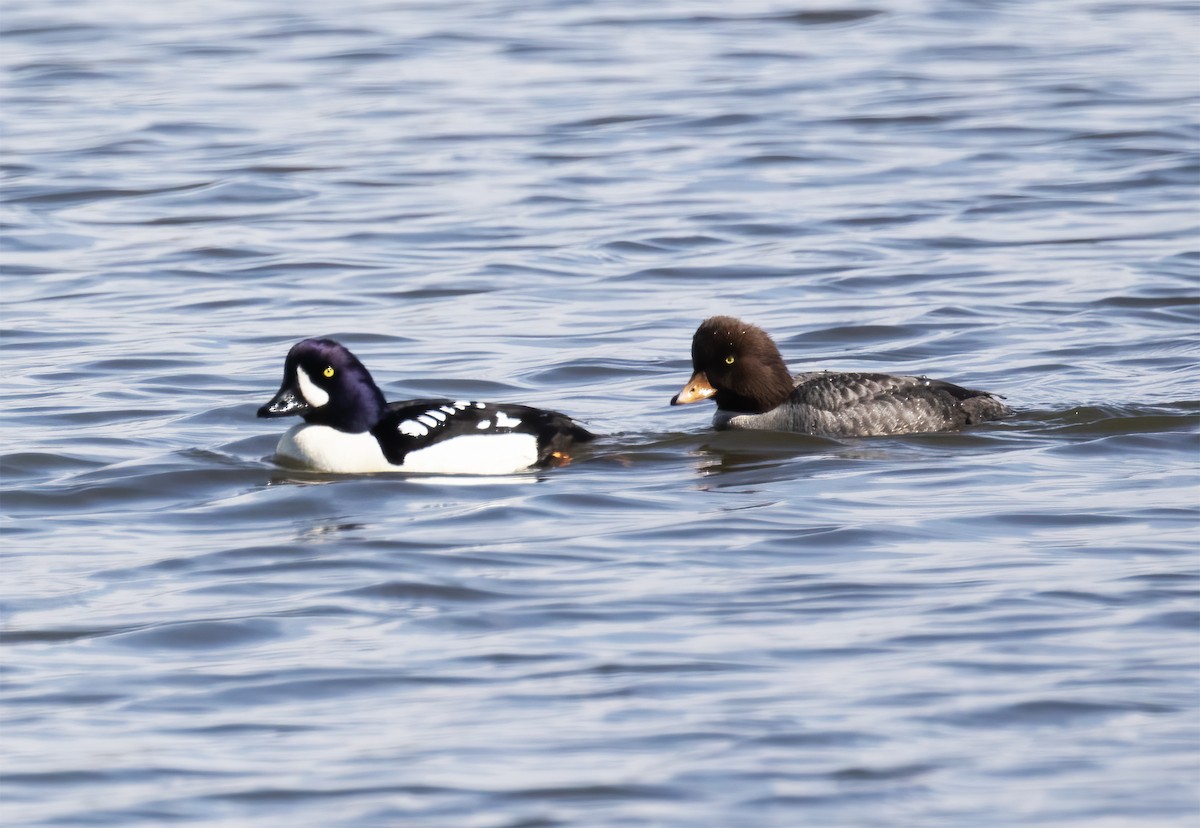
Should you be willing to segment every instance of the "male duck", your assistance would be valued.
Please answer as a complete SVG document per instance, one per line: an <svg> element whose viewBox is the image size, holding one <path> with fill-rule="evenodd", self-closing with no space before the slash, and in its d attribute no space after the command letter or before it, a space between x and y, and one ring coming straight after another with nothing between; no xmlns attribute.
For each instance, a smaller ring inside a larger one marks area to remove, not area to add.
<svg viewBox="0 0 1200 828"><path fill-rule="evenodd" d="M792 377L774 341L762 329L728 316L715 316L702 322L692 339L693 374L682 391L671 400L672 406L713 398L717 405L713 426L718 429L771 430L834 436L866 436L952 430L1008 415L1012 411L993 394L923 377L864 373L808 372Z"/></svg>
<svg viewBox="0 0 1200 828"><path fill-rule="evenodd" d="M337 473L361 473L393 471L453 474L505 474L568 461L567 449L574 443L588 442L595 436L563 414L520 405L431 399L410 400L388 403L365 367L346 347L331 339L306 339L293 346L286 357L282 385L274 398L256 412L260 418L301 415L305 422L289 429L280 439L275 452L281 460L319 471Z"/></svg>

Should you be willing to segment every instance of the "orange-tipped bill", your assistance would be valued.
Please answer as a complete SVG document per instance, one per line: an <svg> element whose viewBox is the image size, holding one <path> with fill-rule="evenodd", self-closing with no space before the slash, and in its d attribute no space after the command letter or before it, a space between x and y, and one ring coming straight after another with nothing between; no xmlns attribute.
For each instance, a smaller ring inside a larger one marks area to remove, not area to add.
<svg viewBox="0 0 1200 828"><path fill-rule="evenodd" d="M671 405L679 405L691 403L707 399L715 394L716 390L709 382L704 372L696 371L682 390L671 399Z"/></svg>

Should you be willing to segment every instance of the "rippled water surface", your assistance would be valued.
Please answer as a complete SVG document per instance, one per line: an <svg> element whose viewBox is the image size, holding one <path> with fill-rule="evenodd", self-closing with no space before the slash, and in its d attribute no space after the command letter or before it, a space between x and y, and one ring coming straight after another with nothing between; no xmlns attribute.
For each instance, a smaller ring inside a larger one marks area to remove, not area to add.
<svg viewBox="0 0 1200 828"><path fill-rule="evenodd" d="M1192 826L1200 810L1200 597L1198 444L1197 7L1185 2L890 0L886 2L557 2L168 3L7 0L3 14L3 627L0 813L6 825L452 826ZM283 424L253 417L275 390L288 345L307 335L336 336L358 352L392 400L428 394L530 403L568 411L605 436L564 469L497 479L333 477L284 471L269 459ZM964 433L852 440L711 432L711 406L667 407L689 372L689 337L701 318L737 314L772 331L793 366L925 373L1004 393L1017 415Z"/></svg>

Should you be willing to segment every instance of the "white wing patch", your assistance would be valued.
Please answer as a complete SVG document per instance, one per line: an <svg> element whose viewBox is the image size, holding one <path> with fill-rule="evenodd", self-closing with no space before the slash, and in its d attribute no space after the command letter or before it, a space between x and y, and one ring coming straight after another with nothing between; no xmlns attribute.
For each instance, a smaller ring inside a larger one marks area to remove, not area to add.
<svg viewBox="0 0 1200 828"><path fill-rule="evenodd" d="M397 428L403 434L413 437L425 437L445 423L449 422L453 416L469 408L484 409L486 404L477 402L458 401L426 411L412 419L403 420ZM505 417L503 414L499 414L496 420L497 427L512 427L521 423L519 419ZM477 428L484 430L492 427L491 419L477 423Z"/></svg>
<svg viewBox="0 0 1200 828"><path fill-rule="evenodd" d="M403 434L414 437L423 437L449 420L451 415L459 413L462 409L456 406L465 407L470 404L462 403L455 403L454 407L445 405L435 409L430 409L412 419L402 421L397 428Z"/></svg>
<svg viewBox="0 0 1200 828"><path fill-rule="evenodd" d="M429 433L429 429L414 420L404 420L399 424L398 429L401 433L408 436L417 437L425 436Z"/></svg>
<svg viewBox="0 0 1200 828"><path fill-rule="evenodd" d="M424 437L451 420L453 416L469 408L485 409L487 404L480 402L457 401L450 404L427 410L413 418L402 421L398 426L400 433L413 437ZM519 426L523 420L507 415L502 412L496 412L494 427L509 429ZM489 419L476 422L476 429L487 430L493 428L493 420Z"/></svg>

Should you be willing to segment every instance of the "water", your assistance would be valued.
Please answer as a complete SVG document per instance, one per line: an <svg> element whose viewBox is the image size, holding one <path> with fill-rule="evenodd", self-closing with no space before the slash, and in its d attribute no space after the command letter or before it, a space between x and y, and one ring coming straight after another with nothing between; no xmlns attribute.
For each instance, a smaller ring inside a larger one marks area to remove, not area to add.
<svg viewBox="0 0 1200 828"><path fill-rule="evenodd" d="M1197 554L1197 15L1194 4L1161 2L718 2L160 3L7 1L4 13L4 341L2 806L5 825L159 825L1184 826L1200 811L1200 613ZM496 480L341 478L286 472L268 459L284 424L253 418L276 388L286 348L309 335L335 335L361 355L391 399L442 394L558 407L606 436L565 469ZM709 431L711 408L666 406L689 374L688 343L697 322L714 312L739 315L772 331L793 366L927 373L1006 394L1015 418L963 433L845 441Z"/></svg>

